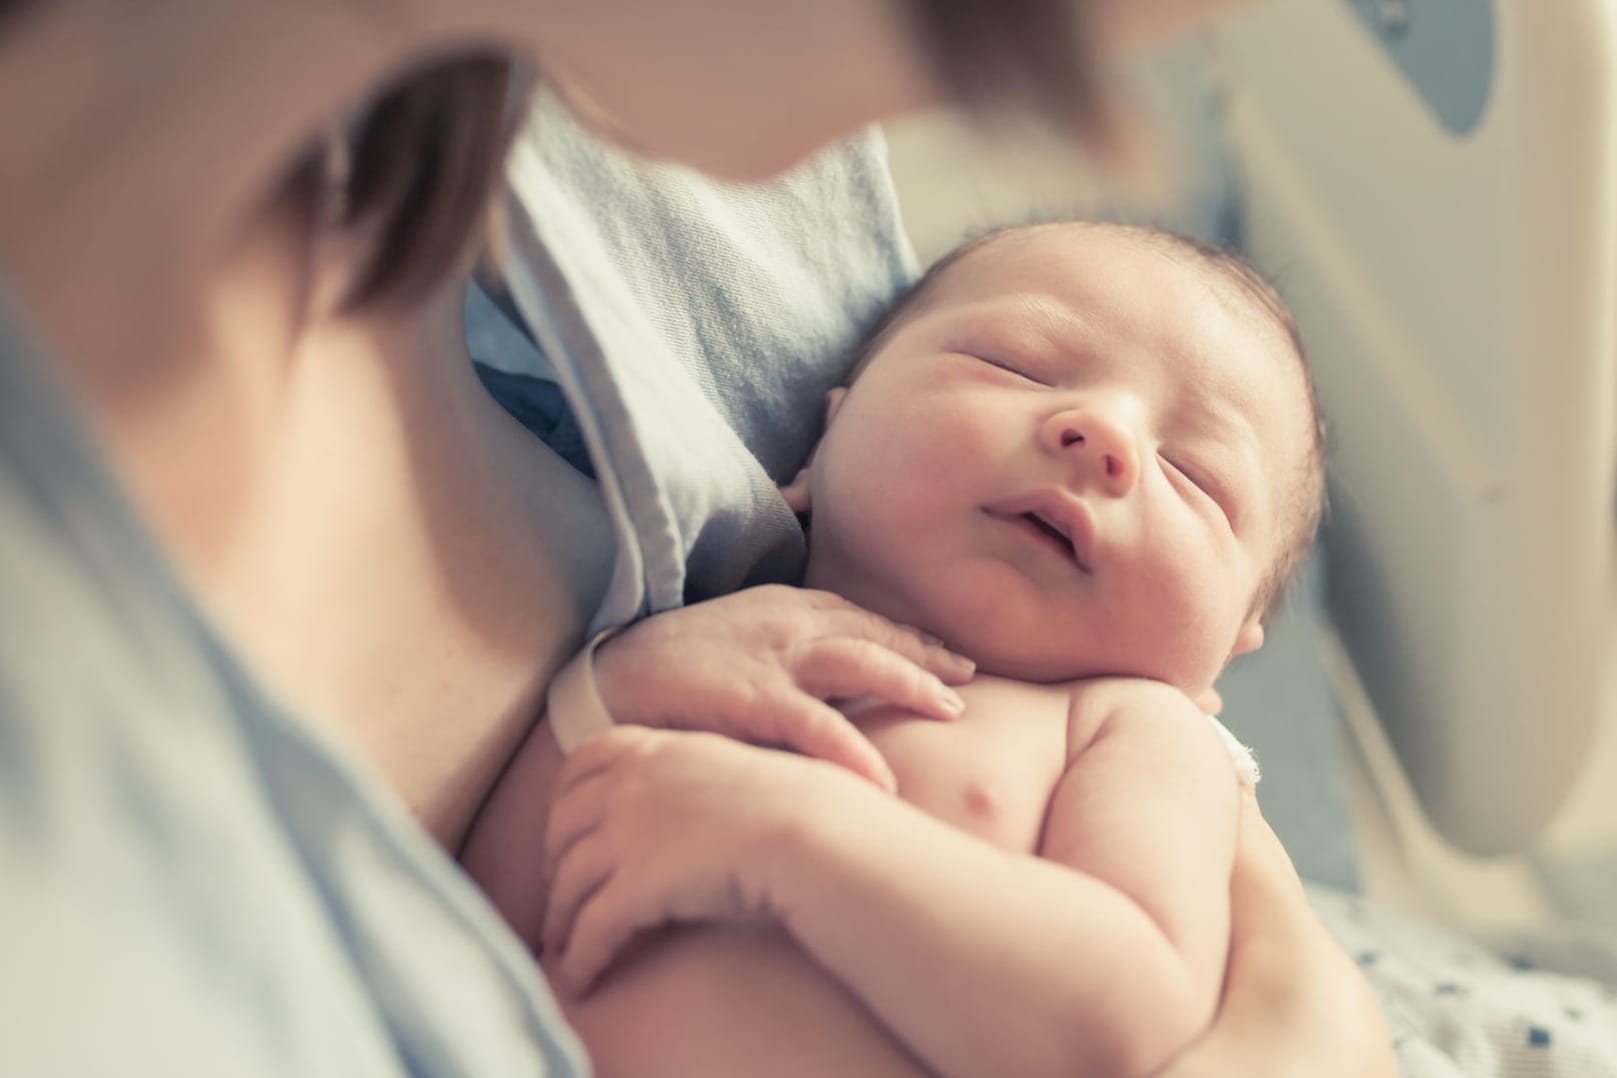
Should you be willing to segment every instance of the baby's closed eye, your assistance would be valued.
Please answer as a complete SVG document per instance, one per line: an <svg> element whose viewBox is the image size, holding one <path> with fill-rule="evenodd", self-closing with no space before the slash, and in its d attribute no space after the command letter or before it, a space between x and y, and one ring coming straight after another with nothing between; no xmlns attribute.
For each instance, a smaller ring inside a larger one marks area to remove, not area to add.
<svg viewBox="0 0 1617 1078"><path fill-rule="evenodd" d="M1193 461L1164 454L1158 454L1169 474L1181 485L1187 487L1215 505L1221 513L1228 516L1228 494L1225 486L1213 471Z"/></svg>
<svg viewBox="0 0 1617 1078"><path fill-rule="evenodd" d="M1019 356L1010 355L997 351L982 350L965 353L980 362L1022 380L1040 385L1050 385L1049 381L1038 373L1036 365Z"/></svg>

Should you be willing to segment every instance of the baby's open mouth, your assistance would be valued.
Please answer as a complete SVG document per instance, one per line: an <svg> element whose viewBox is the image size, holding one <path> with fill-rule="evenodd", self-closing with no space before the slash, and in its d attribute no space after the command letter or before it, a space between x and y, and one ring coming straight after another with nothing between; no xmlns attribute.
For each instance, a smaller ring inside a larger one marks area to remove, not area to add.
<svg viewBox="0 0 1617 1078"><path fill-rule="evenodd" d="M1023 518L1031 522L1034 526L1057 542L1072 556L1076 557L1076 553L1071 540L1066 532L1035 512L1023 513Z"/></svg>
<svg viewBox="0 0 1617 1078"><path fill-rule="evenodd" d="M1008 519L1017 520L1041 540L1048 543L1084 573L1093 572L1060 518L1047 516L1037 511L1026 511Z"/></svg>
<svg viewBox="0 0 1617 1078"><path fill-rule="evenodd" d="M986 514L1014 527L1031 539L1058 553L1085 574L1092 574L1095 551L1094 525L1087 508L1075 499L1061 492L1036 491L1028 494L1014 496L982 507Z"/></svg>

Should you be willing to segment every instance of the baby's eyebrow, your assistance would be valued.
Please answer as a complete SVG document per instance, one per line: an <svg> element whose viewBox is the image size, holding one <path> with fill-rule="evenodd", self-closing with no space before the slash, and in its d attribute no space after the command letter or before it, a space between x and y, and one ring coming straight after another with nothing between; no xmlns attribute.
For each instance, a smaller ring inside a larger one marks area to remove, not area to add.
<svg viewBox="0 0 1617 1078"><path fill-rule="evenodd" d="M1041 292L1016 292L996 295L990 299L971 304L961 317L965 328L1004 335L1018 333L1034 335L1044 344L1054 344L1071 335L1088 336L1089 326L1067 303Z"/></svg>
<svg viewBox="0 0 1617 1078"><path fill-rule="evenodd" d="M1068 304L1048 295L1037 293L1022 293L1013 297L1022 309L1018 319L1023 328L1038 335L1040 342L1063 353L1073 350L1075 344L1087 341L1091 335L1091 326Z"/></svg>
<svg viewBox="0 0 1617 1078"><path fill-rule="evenodd" d="M1255 451L1257 447L1257 435L1254 425L1245 411L1231 403L1219 401L1205 394L1195 396L1193 408L1198 417L1209 423L1213 429L1213 439L1222 444L1237 443L1244 449Z"/></svg>

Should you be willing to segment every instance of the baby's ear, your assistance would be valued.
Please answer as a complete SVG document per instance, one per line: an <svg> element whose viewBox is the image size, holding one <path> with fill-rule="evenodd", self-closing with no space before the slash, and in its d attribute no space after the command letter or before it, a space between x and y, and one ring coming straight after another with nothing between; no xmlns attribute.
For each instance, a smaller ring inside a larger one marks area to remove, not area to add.
<svg viewBox="0 0 1617 1078"><path fill-rule="evenodd" d="M780 492L794 513L805 514L810 512L812 500L809 476L809 468L805 465L790 482L780 487Z"/></svg>
<svg viewBox="0 0 1617 1078"><path fill-rule="evenodd" d="M780 492L790 508L797 514L810 513L812 505L810 470L819 447L817 442L805 465L790 482L780 487ZM828 429L847 393L846 387L838 386L827 392L825 425Z"/></svg>
<svg viewBox="0 0 1617 1078"><path fill-rule="evenodd" d="M828 391L826 398L825 428L829 428L848 393L848 388L844 386L837 386Z"/></svg>
<svg viewBox="0 0 1617 1078"><path fill-rule="evenodd" d="M1264 629L1261 623L1255 619L1245 624L1240 631L1232 648L1230 658L1258 650L1263 644L1265 637Z"/></svg>

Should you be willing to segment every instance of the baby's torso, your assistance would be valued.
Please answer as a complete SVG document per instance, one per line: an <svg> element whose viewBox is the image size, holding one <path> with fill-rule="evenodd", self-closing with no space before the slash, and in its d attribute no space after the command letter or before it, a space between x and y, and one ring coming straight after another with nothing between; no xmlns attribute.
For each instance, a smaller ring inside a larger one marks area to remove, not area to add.
<svg viewBox="0 0 1617 1078"><path fill-rule="evenodd" d="M719 925L682 928L658 934L619 965L598 989L581 999L562 999L563 1010L587 1044L598 1074L647 1077L701 1074L712 1077L770 1074L782 1078L853 1074L874 1078L922 1078L927 1072L840 983L832 979L780 930ZM981 677L960 691L968 706L961 718L943 723L883 705L854 708L857 723L889 760L904 798L938 818L1006 849L1036 853L1047 803L1067 763L1068 715L1074 688L1029 685ZM560 749L541 729L526 776L547 788L561 767ZM550 789L523 791L542 819L524 821L541 829ZM519 903L537 913L541 903Z"/></svg>
<svg viewBox="0 0 1617 1078"><path fill-rule="evenodd" d="M900 796L937 818L1005 849L1035 853L1048 801L1067 764L1068 712L1075 688L1026 684L981 676L959 690L968 707L959 719L943 723L881 704L851 710L854 720L882 753L898 777Z"/></svg>

